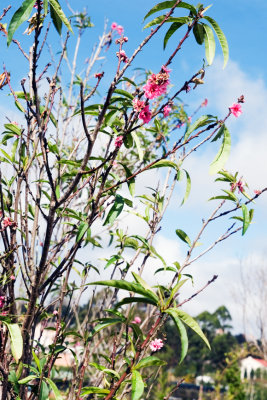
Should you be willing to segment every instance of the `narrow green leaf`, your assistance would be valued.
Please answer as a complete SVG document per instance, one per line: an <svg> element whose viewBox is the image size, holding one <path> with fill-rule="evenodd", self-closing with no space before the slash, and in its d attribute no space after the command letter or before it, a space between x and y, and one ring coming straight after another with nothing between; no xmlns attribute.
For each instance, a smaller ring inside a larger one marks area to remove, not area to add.
<svg viewBox="0 0 267 400"><path fill-rule="evenodd" d="M61 20L66 26L68 29L69 30L73 33L73 31L69 22L67 18L62 10L60 5L57 0L49 0L49 2L55 12Z"/></svg>
<svg viewBox="0 0 267 400"><path fill-rule="evenodd" d="M124 90L120 89L116 89L115 88L114 93L116 93L128 98L129 100L133 100L134 96L130 93Z"/></svg>
<svg viewBox="0 0 267 400"><path fill-rule="evenodd" d="M18 324L10 324L4 321L3 322L7 327L10 335L11 341L11 352L17 364L22 355L23 349L23 341L20 328Z"/></svg>
<svg viewBox="0 0 267 400"><path fill-rule="evenodd" d="M53 391L54 392L55 400L63 400L63 396L62 398L60 391L59 390L53 381L49 378L45 378L46 381L49 385Z"/></svg>
<svg viewBox="0 0 267 400"><path fill-rule="evenodd" d="M190 124L185 134L184 141L185 141L188 139L192 132L193 132L197 129L206 125L211 122L211 116L209 115L204 115L200 117L194 122L195 123Z"/></svg>
<svg viewBox="0 0 267 400"><path fill-rule="evenodd" d="M35 350L32 350L32 354L37 367L40 373L42 372L42 371L39 359L38 358L38 357L34 351Z"/></svg>
<svg viewBox="0 0 267 400"><path fill-rule="evenodd" d="M177 164L171 161L163 159L158 161L150 167L149 168L149 169L158 168L167 167L174 168L177 172L178 168Z"/></svg>
<svg viewBox="0 0 267 400"><path fill-rule="evenodd" d="M180 20L179 21L175 22L174 21L166 33L164 38L163 47L165 49L168 42L170 38L174 33L175 32L182 26L190 21L191 20L187 17L176 18Z"/></svg>
<svg viewBox="0 0 267 400"><path fill-rule="evenodd" d="M250 223L250 217L248 209L246 205L244 204L242 204L242 206L243 222L242 235L244 235L248 228Z"/></svg>
<svg viewBox="0 0 267 400"><path fill-rule="evenodd" d="M58 15L54 10L50 3L50 12L51 18L55 28L59 35L61 35L62 31L62 26L63 24L61 19Z"/></svg>
<svg viewBox="0 0 267 400"><path fill-rule="evenodd" d="M143 288L154 293L152 288L145 282L143 278L134 272L132 272L132 274L136 282L140 284Z"/></svg>
<svg viewBox="0 0 267 400"><path fill-rule="evenodd" d="M214 174L221 170L225 164L229 156L231 148L231 138L230 133L226 126L224 125L223 124L224 128L224 132L223 130L224 135L221 147L219 151L211 165L209 171L210 174Z"/></svg>
<svg viewBox="0 0 267 400"><path fill-rule="evenodd" d="M179 363L182 363L187 353L188 349L188 338L186 330L183 324L179 318L178 319L177 312L179 310L172 308L169 309L165 311L165 312L169 314L172 318L176 326L180 336L181 346L181 350L180 359Z"/></svg>
<svg viewBox="0 0 267 400"><path fill-rule="evenodd" d="M82 222L79 227L78 229L76 238L76 242L79 242L82 238L89 228L89 224L86 222Z"/></svg>
<svg viewBox="0 0 267 400"><path fill-rule="evenodd" d="M107 389L105 389L97 387L84 387L83 389L82 387L81 395L83 396L85 395L94 393L99 394L108 394L110 391Z"/></svg>
<svg viewBox="0 0 267 400"><path fill-rule="evenodd" d="M201 339L205 342L208 348L210 349L210 345L208 340L204 334L202 330L196 321L189 315L183 311L179 309L168 309L171 310L175 310L177 313L178 318L179 318L187 325L199 335Z"/></svg>
<svg viewBox="0 0 267 400"><path fill-rule="evenodd" d="M106 219L103 225L112 224L113 224L115 220L121 213L123 209L124 205L124 198L121 196L116 194L114 203L113 205L109 211Z"/></svg>
<svg viewBox="0 0 267 400"><path fill-rule="evenodd" d="M185 195L181 203L182 206L187 200L189 196L191 189L191 179L189 173L185 170L184 169L186 176L187 183L186 186L186 190Z"/></svg>
<svg viewBox="0 0 267 400"><path fill-rule="evenodd" d="M160 360L158 357L154 356L149 356L144 358L133 368L136 370L143 368L154 366L159 366L166 365L166 363L164 360Z"/></svg>
<svg viewBox="0 0 267 400"><path fill-rule="evenodd" d="M10 123L6 123L8 124L4 124L4 127L9 131L15 134L16 135L20 136L21 134L21 130L17 125Z"/></svg>
<svg viewBox="0 0 267 400"><path fill-rule="evenodd" d="M204 39L205 45L206 58L207 60L209 65L211 65L213 61L215 54L215 50L216 46L213 32L211 28L207 25L206 24L202 24L203 27L205 31Z"/></svg>
<svg viewBox="0 0 267 400"><path fill-rule="evenodd" d="M132 178L127 181L128 188L130 192L131 195L134 196L135 190L135 178ZM125 170L126 174L127 179L128 178L133 175L133 174L129 168L124 164L121 164ZM127 136L128 138L128 135Z"/></svg>
<svg viewBox="0 0 267 400"><path fill-rule="evenodd" d="M193 28L193 33L197 43L200 45L202 45L204 41L205 32L202 24L198 23L196 23Z"/></svg>
<svg viewBox="0 0 267 400"><path fill-rule="evenodd" d="M132 400L139 400L142 396L144 389L144 383L141 375L138 371L134 370L133 369L132 376Z"/></svg>
<svg viewBox="0 0 267 400"><path fill-rule="evenodd" d="M224 59L224 63L223 68L225 68L229 58L229 49L228 45L227 40L223 32L215 20L210 17L206 16L203 17L212 25L212 26L217 36L221 46L223 54Z"/></svg>
<svg viewBox="0 0 267 400"><path fill-rule="evenodd" d="M143 161L144 154L138 135L136 134L137 133L133 131L132 133L131 131L131 135L135 143L139 157L139 160L142 161Z"/></svg>
<svg viewBox="0 0 267 400"><path fill-rule="evenodd" d="M29 382L34 379L38 378L38 376L36 375L30 375L18 381L19 384L25 384Z"/></svg>
<svg viewBox="0 0 267 400"><path fill-rule="evenodd" d="M89 336L89 337L93 338L92 337L102 330L112 325L113 325L124 322L121 319L117 318L118 319L112 318L106 318L104 321L96 325L90 333Z"/></svg>
<svg viewBox="0 0 267 400"><path fill-rule="evenodd" d="M145 15L144 20L148 18L152 14L165 9L169 9L173 7L177 1L178 0L173 0L171 1L166 1L159 3L156 5ZM177 5L177 8L185 8L189 10L190 10L195 16L197 12L195 7L185 2L182 2Z"/></svg>
<svg viewBox="0 0 267 400"><path fill-rule="evenodd" d="M14 34L21 24L29 18L36 0L24 0L22 4L19 9L15 12L10 21L8 29L7 44L9 46L12 40Z"/></svg>
<svg viewBox="0 0 267 400"><path fill-rule="evenodd" d="M178 237L183 241L189 245L190 248L191 246L191 241L187 234L182 230L180 229L178 229L175 231Z"/></svg>
<svg viewBox="0 0 267 400"><path fill-rule="evenodd" d="M167 19L166 22L167 23L182 23L182 25L190 21L190 18L188 17L169 17L168 21ZM147 24L143 29L146 29L152 26L160 24L165 18L165 14L154 19Z"/></svg>
<svg viewBox="0 0 267 400"><path fill-rule="evenodd" d="M119 375L117 372L111 369L109 369L97 363L93 362L92 362L90 363L89 364L89 365L94 367L99 370L110 375L115 376L119 379L120 376Z"/></svg>
<svg viewBox="0 0 267 400"><path fill-rule="evenodd" d="M121 300L121 301L117 303L115 307L118 308L126 304L137 303L141 303L148 304L157 305L157 302L149 298L145 297L127 297Z"/></svg>

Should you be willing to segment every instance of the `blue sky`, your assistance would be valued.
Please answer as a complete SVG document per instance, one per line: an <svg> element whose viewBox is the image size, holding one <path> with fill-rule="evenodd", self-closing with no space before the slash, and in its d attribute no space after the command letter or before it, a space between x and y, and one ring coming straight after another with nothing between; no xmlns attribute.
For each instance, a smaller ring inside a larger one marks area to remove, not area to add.
<svg viewBox="0 0 267 400"><path fill-rule="evenodd" d="M232 119L229 125L233 138L233 149L227 167L242 171L245 180L248 180L252 190L265 187L267 182L266 152L267 148L267 115L266 111L267 97L267 53L266 49L267 37L266 21L267 13L267 0L215 0L207 13L218 22L228 39L230 51L229 65L222 71L221 51L218 42L214 65L208 68L203 87L189 94L185 101L192 105L188 110L192 111L206 96L209 100L207 112L224 116L228 106L232 104L241 93L245 95L244 113L238 120ZM219 270L219 279L215 285L188 306L188 310L193 314L205 309L212 311L222 303L226 304L234 315L238 315L238 305L232 302L230 290L234 283L238 281L240 259L247 260L252 259L255 264L266 251L267 223L266 196L262 196L256 207L255 222L249 229L244 238L239 235L222 244L192 269L196 277L196 289ZM178 209L180 201L178 192L171 204L165 226L157 243L162 252L170 252L172 257L183 257L186 250L173 233L177 228L188 229L190 236L195 234L203 216L206 218L210 210L210 205L207 200L214 192L213 177L208 176L208 166L217 152L217 147L212 149L195 156L186 165L192 176L192 193L188 202L182 209ZM84 60L89 54L103 28L105 17L109 20L109 24L114 21L124 26L125 32L129 39L125 49L129 56L148 32L142 30L142 20L147 11L157 3L153 0L140 1L110 0L91 1L79 0L68 0L74 10L80 10L86 7L95 27L86 32L78 61L79 68L84 69ZM191 37L185 44L182 51L171 65L172 70L171 81L179 86L201 66L205 48L198 46ZM166 27L159 33L136 59L135 66L146 68L157 71L167 59L176 43L181 37L183 30L171 39L165 52L161 47ZM5 60L7 69L11 71L13 83L16 90L20 90L19 81L27 71L23 57L14 58L14 53L11 47L7 50L2 37L0 61ZM101 95L105 95L106 85L115 70L115 45L113 45L107 61L102 64L106 79L100 89ZM5 95L1 93L0 106L3 114L9 100ZM208 244L217 232L215 227L204 238ZM55 43L60 40L54 31L50 36L50 41ZM31 39L24 37L22 44L27 50ZM70 54L73 49L76 38L71 36ZM6 3L15 7L18 2L14 0ZM61 0L65 12L69 16L69 11ZM220 225L220 229L227 227L228 222ZM18 31L18 35L25 30L24 26ZM187 15L183 10L176 15ZM241 329L237 322L236 330Z"/></svg>

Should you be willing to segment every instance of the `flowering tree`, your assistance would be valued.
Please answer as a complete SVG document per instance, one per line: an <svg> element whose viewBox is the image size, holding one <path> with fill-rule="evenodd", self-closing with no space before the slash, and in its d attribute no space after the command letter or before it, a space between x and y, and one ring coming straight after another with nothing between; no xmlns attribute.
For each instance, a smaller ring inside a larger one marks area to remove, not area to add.
<svg viewBox="0 0 267 400"><path fill-rule="evenodd" d="M75 14L68 19L57 0L24 0L6 25L11 6L4 9L0 18L0 29L11 51L19 51L18 57L24 57L29 65L29 78L20 80L21 88L18 92L6 65L0 76L0 89L11 94L24 122L7 120L1 142L1 174L0 193L1 215L1 324L0 343L2 399L44 399L53 391L55 399L105 398L140 399L147 383L146 396L151 392L150 380L165 363L153 354L164 346L162 330L168 318L172 319L180 335L180 363L185 357L188 349L187 328L193 329L209 347L209 343L196 321L180 307L217 279L216 273L200 291L183 301L178 301L183 286L190 278L185 269L221 242L240 231L245 234L254 214L249 204L265 190L258 191L252 198L245 190L245 183L239 176L223 169L230 151L231 139L226 124L229 118L240 116L244 97L240 96L221 118L208 114L193 120L185 111L179 96L204 83L205 63L181 85L170 90L171 72L170 66L186 40L191 36L200 45L204 44L207 64L212 64L215 52L214 32L221 43L225 65L228 58L228 44L217 22L207 15L208 7L191 5L180 0L165 1L156 5L146 14L145 19L153 18L144 28L153 28L130 56L123 48L127 40L123 27L114 22L103 34L88 60L83 76L76 75L77 55L83 32L93 25L85 13ZM168 266L153 244L174 190L185 176L187 189L181 204L186 202L190 192L191 182L189 172L182 169L184 160L194 152L217 141L222 142L210 170L224 186L222 195L213 196L216 206L192 241L179 226L175 232L187 247L183 262L173 261L173 266ZM146 72L144 76L129 72L137 55L166 23L168 27L164 40L164 47L173 34L179 38L178 44L161 63L157 73ZM103 100L98 94L105 72L99 72L99 58L102 52L110 49L114 39L117 46L117 69ZM237 220L200 252L195 252L201 236L213 222L230 215ZM162 265L155 273L171 272L173 276L169 284L152 286L141 277L151 258L156 258ZM60 35L64 24L68 30L60 54L47 63L46 43L51 29L49 18ZM140 181L145 171L159 169L165 173L164 184L147 189L141 196L135 196L135 183ZM69 352L72 356L67 386L62 387L63 375L55 376L57 361ZM145 224L148 233L142 235L139 230L130 235L123 221L130 212ZM17 28L28 20L27 34L32 36L32 44L28 52L16 38ZM85 315L79 316L81 297L85 289L93 286ZM73 61L68 58L69 31L77 41ZM102 247L106 271L94 261L94 250ZM49 347L41 340L47 331L54 332ZM143 305L144 314L142 319L134 314L135 304ZM70 66L69 84L64 84L67 72L61 73L64 65ZM95 281L95 272L111 279ZM184 25L186 31L179 39L180 29ZM205 99L197 111L207 106ZM99 287L105 287L105 291L97 292ZM71 283L75 273L77 283Z"/></svg>

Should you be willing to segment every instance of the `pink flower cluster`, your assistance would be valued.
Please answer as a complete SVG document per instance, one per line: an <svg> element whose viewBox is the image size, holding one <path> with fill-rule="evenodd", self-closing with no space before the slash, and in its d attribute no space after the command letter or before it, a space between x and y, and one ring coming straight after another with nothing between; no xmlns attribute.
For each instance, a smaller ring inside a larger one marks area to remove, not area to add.
<svg viewBox="0 0 267 400"><path fill-rule="evenodd" d="M115 146L118 150L122 145L123 143L123 136L118 136L115 140Z"/></svg>
<svg viewBox="0 0 267 400"><path fill-rule="evenodd" d="M120 51L116 53L117 57L120 58L121 61L125 63L128 61L128 57L127 57L125 52L124 50L120 50Z"/></svg>
<svg viewBox="0 0 267 400"><path fill-rule="evenodd" d="M5 296L0 296L0 308L3 308L5 301Z"/></svg>
<svg viewBox="0 0 267 400"><path fill-rule="evenodd" d="M239 191L239 193L243 193L244 191L244 184L241 179L237 182L235 182L231 184L231 191L234 192L237 187Z"/></svg>
<svg viewBox="0 0 267 400"><path fill-rule="evenodd" d="M239 117L242 113L242 109L240 104L239 103L235 103L230 107L229 108L231 112L235 117Z"/></svg>
<svg viewBox="0 0 267 400"><path fill-rule="evenodd" d="M12 221L10 217L4 217L1 224L2 224L2 228L4 229L8 227L8 226L11 227L16 227L17 224L13 221Z"/></svg>
<svg viewBox="0 0 267 400"><path fill-rule="evenodd" d="M151 351L155 351L153 352L160 350L163 346L164 345L162 340L160 339L153 339L155 340L151 341L150 346Z"/></svg>
<svg viewBox="0 0 267 400"><path fill-rule="evenodd" d="M140 324L142 321L140 317L136 316L133 321L130 321L135 324Z"/></svg>
<svg viewBox="0 0 267 400"><path fill-rule="evenodd" d="M172 108L168 105L166 105L163 109L163 113L164 117L167 117L170 113Z"/></svg>
<svg viewBox="0 0 267 400"><path fill-rule="evenodd" d="M169 85L169 72L171 71L164 66L162 66L161 72L157 74L152 74L148 79L147 83L143 87L145 94L146 98L152 99L160 96L166 93L168 85Z"/></svg>
<svg viewBox="0 0 267 400"><path fill-rule="evenodd" d="M144 123L146 123L150 122L152 115L152 114L149 108L149 105L145 105L145 102L138 99L138 98L134 98L136 99L133 99L133 107L136 112L139 112L139 119L142 119Z"/></svg>
<svg viewBox="0 0 267 400"><path fill-rule="evenodd" d="M116 32L120 35L122 35L124 31L124 28L120 25L119 25L115 22L114 21L111 25L111 30L116 31L118 31Z"/></svg>

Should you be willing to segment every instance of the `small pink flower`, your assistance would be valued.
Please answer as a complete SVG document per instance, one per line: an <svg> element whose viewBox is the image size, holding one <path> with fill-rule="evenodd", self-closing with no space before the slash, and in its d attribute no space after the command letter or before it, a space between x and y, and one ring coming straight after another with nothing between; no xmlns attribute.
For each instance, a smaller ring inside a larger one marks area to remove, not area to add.
<svg viewBox="0 0 267 400"><path fill-rule="evenodd" d="M136 324L140 324L142 321L140 317L136 316L134 319L134 321Z"/></svg>
<svg viewBox="0 0 267 400"><path fill-rule="evenodd" d="M133 103L133 107L136 112L141 112L142 110L145 106L145 102L138 99L139 98L134 98L132 102Z"/></svg>
<svg viewBox="0 0 267 400"><path fill-rule="evenodd" d="M4 229L8 227L8 226L11 227L16 227L16 223L13 221L12 221L10 217L4 217L2 223L2 228Z"/></svg>
<svg viewBox="0 0 267 400"><path fill-rule="evenodd" d="M112 163L113 167L117 167L118 165L117 161L115 159Z"/></svg>
<svg viewBox="0 0 267 400"><path fill-rule="evenodd" d="M208 103L208 99L207 98L202 102L201 107L206 107Z"/></svg>
<svg viewBox="0 0 267 400"><path fill-rule="evenodd" d="M123 143L123 136L118 136L115 140L115 146L118 150L122 145Z"/></svg>
<svg viewBox="0 0 267 400"><path fill-rule="evenodd" d="M244 184L240 179L237 183L237 188L238 186L239 193L243 193L244 189Z"/></svg>
<svg viewBox="0 0 267 400"><path fill-rule="evenodd" d="M0 308L3 308L5 301L5 296L0 296Z"/></svg>
<svg viewBox="0 0 267 400"><path fill-rule="evenodd" d="M2 314L0 315L4 316L8 315L8 312L6 311L4 311L0 313Z"/></svg>
<svg viewBox="0 0 267 400"><path fill-rule="evenodd" d="M119 24L116 28L118 34L121 35L123 34L124 30L124 28L120 25Z"/></svg>
<svg viewBox="0 0 267 400"><path fill-rule="evenodd" d="M56 310L54 310L53 313L54 316L57 316L58 315L58 311Z"/></svg>
<svg viewBox="0 0 267 400"><path fill-rule="evenodd" d="M161 68L163 72L167 73L168 75L170 71L171 72L170 68L169 70L165 65L162 65L162 68Z"/></svg>
<svg viewBox="0 0 267 400"><path fill-rule="evenodd" d="M19 124L15 121L11 121L11 124L18 126Z"/></svg>
<svg viewBox="0 0 267 400"><path fill-rule="evenodd" d="M188 118L188 123L191 123L192 121L192 117L190 115Z"/></svg>
<svg viewBox="0 0 267 400"><path fill-rule="evenodd" d="M139 118L143 120L144 123L148 123L151 119L152 113L151 115L151 111L149 109L149 105L145 106L142 110L139 115Z"/></svg>
<svg viewBox="0 0 267 400"><path fill-rule="evenodd" d="M163 114L165 118L166 117L170 114L171 110L171 107L168 105L166 105L163 110Z"/></svg>
<svg viewBox="0 0 267 400"><path fill-rule="evenodd" d="M142 86L145 92L145 96L150 99L152 99L156 97L158 97L166 93L168 85L169 85L169 72L171 71L164 66L162 66L161 72L157 74L154 74L150 75L147 81L146 85Z"/></svg>
<svg viewBox="0 0 267 400"><path fill-rule="evenodd" d="M114 21L111 25L111 29L114 30L117 28L118 24L115 22Z"/></svg>
<svg viewBox="0 0 267 400"><path fill-rule="evenodd" d="M13 275L11 275L10 278L11 280L15 280L17 278Z"/></svg>
<svg viewBox="0 0 267 400"><path fill-rule="evenodd" d="M235 117L239 117L242 113L242 109L240 104L239 103L235 103L230 107L229 108L231 112Z"/></svg>
<svg viewBox="0 0 267 400"><path fill-rule="evenodd" d="M150 346L151 351L155 351L153 352L160 350L163 346L164 345L162 340L160 339L153 339L155 340L151 341Z"/></svg>
<svg viewBox="0 0 267 400"><path fill-rule="evenodd" d="M105 72L100 72L102 73L95 73L94 77L100 79L103 77L104 73Z"/></svg>
<svg viewBox="0 0 267 400"><path fill-rule="evenodd" d="M124 50L122 50L116 53L116 54L118 58L120 58L121 61L125 63L129 60L128 59Z"/></svg>
<svg viewBox="0 0 267 400"><path fill-rule="evenodd" d="M260 195L261 194L261 190L254 190L254 192L256 195Z"/></svg>

